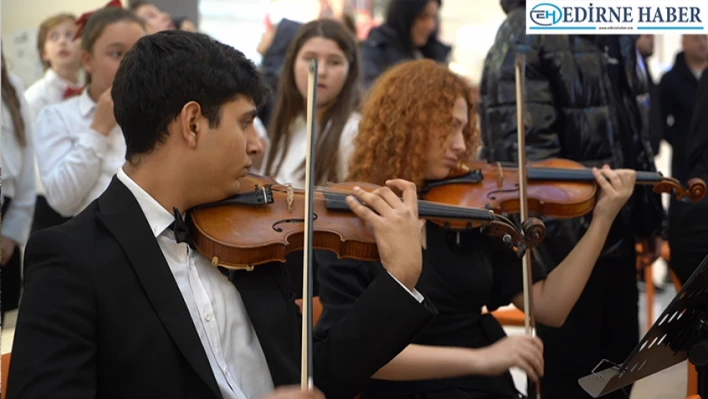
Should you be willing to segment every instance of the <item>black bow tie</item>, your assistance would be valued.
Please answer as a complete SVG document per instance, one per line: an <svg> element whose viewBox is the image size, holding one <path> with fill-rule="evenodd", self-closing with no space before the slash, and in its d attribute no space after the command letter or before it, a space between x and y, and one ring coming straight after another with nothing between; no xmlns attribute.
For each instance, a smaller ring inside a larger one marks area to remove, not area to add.
<svg viewBox="0 0 708 399"><path fill-rule="evenodd" d="M175 237L176 243L187 243L194 250L194 244L186 224L181 214L177 208L173 206L173 210L175 221L167 228L173 230Z"/></svg>
<svg viewBox="0 0 708 399"><path fill-rule="evenodd" d="M174 232L176 243L186 243L195 251L195 246L188 229L186 224L181 214L177 208L173 206L173 211L175 220L168 228ZM234 274L235 270L228 270L225 268L219 266L218 269L221 273L225 275L228 279L232 281Z"/></svg>

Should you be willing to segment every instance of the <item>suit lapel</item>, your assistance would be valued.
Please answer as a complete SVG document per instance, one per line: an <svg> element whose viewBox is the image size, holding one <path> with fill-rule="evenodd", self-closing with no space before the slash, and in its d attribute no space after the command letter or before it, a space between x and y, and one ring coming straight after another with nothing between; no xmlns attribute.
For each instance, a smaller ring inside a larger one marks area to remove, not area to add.
<svg viewBox="0 0 708 399"><path fill-rule="evenodd" d="M148 298L169 334L185 358L218 398L222 397L209 362L186 305L162 252L136 199L124 184L114 177L106 192L100 197L98 217L120 245L134 270Z"/></svg>

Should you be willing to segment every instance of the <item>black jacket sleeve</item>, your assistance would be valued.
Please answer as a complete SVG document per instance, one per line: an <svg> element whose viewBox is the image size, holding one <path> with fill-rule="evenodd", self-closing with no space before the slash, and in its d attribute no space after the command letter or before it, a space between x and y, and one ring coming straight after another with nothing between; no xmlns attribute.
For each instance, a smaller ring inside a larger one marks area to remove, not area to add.
<svg viewBox="0 0 708 399"><path fill-rule="evenodd" d="M688 160L692 177L698 177L708 181L708 80L708 68L703 72L698 84L692 121L688 138Z"/></svg>
<svg viewBox="0 0 708 399"><path fill-rule="evenodd" d="M319 265L319 296L323 310L314 332L316 342L315 363L315 383L328 399L350 399L356 396L376 372L401 352L437 312L426 299L421 304L378 264L339 259L333 253L326 251L317 251L315 256Z"/></svg>
<svg viewBox="0 0 708 399"><path fill-rule="evenodd" d="M25 261L26 267L24 292L17 323L7 385L8 399L59 398L94 399L97 393L96 338L95 328L97 317L96 301L91 283L86 273L71 255L83 252L78 248L74 251L67 250L68 242L59 230L50 229L34 233L27 244Z"/></svg>

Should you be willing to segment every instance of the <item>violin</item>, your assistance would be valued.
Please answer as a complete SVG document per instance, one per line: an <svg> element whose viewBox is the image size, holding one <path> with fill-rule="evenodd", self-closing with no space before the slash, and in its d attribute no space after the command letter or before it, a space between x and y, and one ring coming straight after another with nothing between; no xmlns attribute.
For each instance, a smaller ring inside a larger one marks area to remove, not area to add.
<svg viewBox="0 0 708 399"><path fill-rule="evenodd" d="M253 270L254 266L274 261L285 262L286 254L303 249L304 236L305 191L281 184L270 178L251 174L241 179L242 192L224 200L195 207L188 212L187 223L196 250L211 259L214 265L232 269ZM367 183L331 183L325 188L315 187L312 206L314 214L312 246L316 249L329 250L337 253L339 257L367 261L378 261L379 257L373 230L362 220L351 211L345 200L356 185L369 193L380 186ZM419 217L454 230L479 228L484 234L500 238L520 254L540 243L545 235L545 226L539 219L531 218L520 228L510 220L487 209L457 206L454 197L447 201L435 202L418 200Z"/></svg>
<svg viewBox="0 0 708 399"><path fill-rule="evenodd" d="M527 164L527 192L528 210L536 215L557 218L572 218L582 216L590 212L594 208L598 186L591 169L577 162L565 159L548 159ZM460 168L445 179L427 182L422 189L422 198L434 202L445 201L450 198L459 199L458 206L490 209L501 214L518 214L520 210L519 174L518 166L499 163L473 162ZM695 202L701 200L706 194L706 184L703 180L696 178L689 180L687 189L683 187L679 181L656 172L636 171L636 184L654 185L654 192L674 194L678 200Z"/></svg>

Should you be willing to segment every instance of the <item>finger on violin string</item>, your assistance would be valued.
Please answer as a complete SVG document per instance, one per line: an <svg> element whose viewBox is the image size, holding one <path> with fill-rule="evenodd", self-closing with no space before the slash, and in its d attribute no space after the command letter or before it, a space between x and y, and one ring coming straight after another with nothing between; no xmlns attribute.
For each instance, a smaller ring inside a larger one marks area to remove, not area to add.
<svg viewBox="0 0 708 399"><path fill-rule="evenodd" d="M592 170L598 184L603 191L608 191L612 190L612 185L608 179L602 172L602 170L598 170L597 168L593 168Z"/></svg>
<svg viewBox="0 0 708 399"><path fill-rule="evenodd" d="M629 169L622 169L617 171L621 179L625 185L634 186L634 185L636 181L636 171Z"/></svg>
<svg viewBox="0 0 708 399"><path fill-rule="evenodd" d="M346 196L346 201L353 213L357 216L373 225L380 222L382 219L380 215L379 215L367 206L361 203L357 198L352 195Z"/></svg>
<svg viewBox="0 0 708 399"><path fill-rule="evenodd" d="M364 190L357 186L353 190L354 195L364 202L365 205L383 217L390 217L394 210L387 200L385 200L381 193L380 188L371 193ZM400 205L401 201L387 187L382 191L388 191L393 197L390 201L396 203L396 200Z"/></svg>
<svg viewBox="0 0 708 399"><path fill-rule="evenodd" d="M408 208L412 210L417 214L418 210L418 201L417 188L415 183L401 179L394 179L386 181L386 185L401 192L403 202Z"/></svg>
<svg viewBox="0 0 708 399"><path fill-rule="evenodd" d="M373 191L372 193L381 197L394 209L401 209L406 208L401 198L388 187L382 187Z"/></svg>
<svg viewBox="0 0 708 399"><path fill-rule="evenodd" d="M614 188L618 188L621 184L621 180L617 171L607 168L608 169L603 169L603 173L606 177L612 184Z"/></svg>

